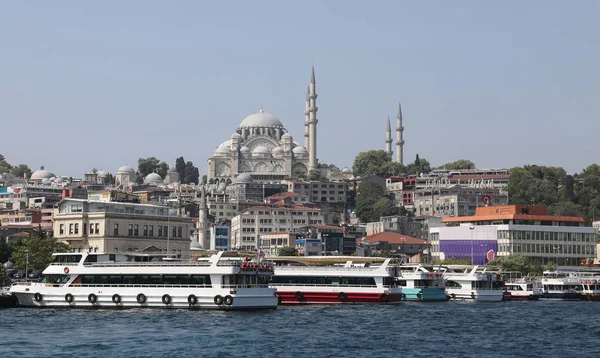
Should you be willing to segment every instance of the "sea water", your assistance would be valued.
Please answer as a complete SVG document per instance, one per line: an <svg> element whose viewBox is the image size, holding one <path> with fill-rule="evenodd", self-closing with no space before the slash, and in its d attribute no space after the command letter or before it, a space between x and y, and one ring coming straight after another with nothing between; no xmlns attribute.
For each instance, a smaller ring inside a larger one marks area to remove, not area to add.
<svg viewBox="0 0 600 358"><path fill-rule="evenodd" d="M464 302L416 303L405 302L395 305L349 305L281 306L273 311L234 312L145 309L115 310L87 310L12 308L0 310L0 357L297 357L581 357L600 357L600 302L573 302L553 301L478 303Z"/></svg>

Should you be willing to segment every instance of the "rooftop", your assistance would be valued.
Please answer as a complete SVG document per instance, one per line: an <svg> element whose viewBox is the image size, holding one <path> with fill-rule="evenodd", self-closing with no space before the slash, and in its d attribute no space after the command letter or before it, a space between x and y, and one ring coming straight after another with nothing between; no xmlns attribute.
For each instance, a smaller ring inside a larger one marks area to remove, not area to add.
<svg viewBox="0 0 600 358"><path fill-rule="evenodd" d="M366 241L369 243L383 242L387 242L391 244L412 244L414 245L427 244L427 241L420 239L400 234L392 232L382 232L380 233L364 237L362 241Z"/></svg>
<svg viewBox="0 0 600 358"><path fill-rule="evenodd" d="M478 207L474 216L448 217L442 218L442 223L462 223L486 221L511 220L543 221L566 222L584 223L583 217L567 216L556 216L548 214L548 208L544 206L510 205L506 206L498 206Z"/></svg>

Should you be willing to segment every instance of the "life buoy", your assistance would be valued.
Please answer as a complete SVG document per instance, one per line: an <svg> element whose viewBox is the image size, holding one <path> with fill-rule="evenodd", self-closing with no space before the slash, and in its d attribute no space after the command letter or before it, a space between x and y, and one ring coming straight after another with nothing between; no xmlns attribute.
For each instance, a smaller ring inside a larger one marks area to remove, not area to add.
<svg viewBox="0 0 600 358"><path fill-rule="evenodd" d="M380 293L379 300L383 302L387 302L388 300L388 295L386 293L382 293L381 295Z"/></svg>
<svg viewBox="0 0 600 358"><path fill-rule="evenodd" d="M142 304L146 302L146 296L142 293L141 293L137 295L136 299L138 303Z"/></svg>
<svg viewBox="0 0 600 358"><path fill-rule="evenodd" d="M282 297L278 294L276 292L275 296L276 296L278 301L278 305L280 305L282 302Z"/></svg>
<svg viewBox="0 0 600 358"><path fill-rule="evenodd" d="M223 297L220 295L216 295L214 298L214 302L216 305L220 305L223 304Z"/></svg>
<svg viewBox="0 0 600 358"><path fill-rule="evenodd" d="M93 304L95 304L97 301L97 296L93 293L92 293L88 295L88 301Z"/></svg>
<svg viewBox="0 0 600 358"><path fill-rule="evenodd" d="M118 304L121 302L121 298L120 295L116 294L115 293L112 297L112 302L116 304Z"/></svg>
<svg viewBox="0 0 600 358"><path fill-rule="evenodd" d="M190 294L187 299L189 304L192 305L198 304L197 303L198 301L196 296L192 294Z"/></svg>
<svg viewBox="0 0 600 358"><path fill-rule="evenodd" d="M64 267L63 271L64 271L65 274L68 274L70 272L69 267Z"/></svg>
<svg viewBox="0 0 600 358"><path fill-rule="evenodd" d="M406 300L406 294L404 293L402 293L402 299L405 300Z"/></svg>
<svg viewBox="0 0 600 358"><path fill-rule="evenodd" d="M342 301L345 301L347 299L347 295L343 292L340 292L338 295L338 299Z"/></svg>
<svg viewBox="0 0 600 358"><path fill-rule="evenodd" d="M34 295L34 300L38 302L40 302L43 298L43 296L38 292L37 291Z"/></svg>
<svg viewBox="0 0 600 358"><path fill-rule="evenodd" d="M170 295L166 294L162 296L162 301L165 305L169 305L170 304L172 300Z"/></svg>
<svg viewBox="0 0 600 358"><path fill-rule="evenodd" d="M449 296L453 299L457 298L455 297L457 296L453 293Z"/></svg>
<svg viewBox="0 0 600 358"><path fill-rule="evenodd" d="M68 303L72 303L74 298L73 299L73 295L69 293L68 292L65 296L65 301Z"/></svg>
<svg viewBox="0 0 600 358"><path fill-rule="evenodd" d="M225 304L230 306L231 304L232 306L233 301L233 297L229 295L227 295L226 297L225 295L224 302Z"/></svg>
<svg viewBox="0 0 600 358"><path fill-rule="evenodd" d="M418 293L417 294L417 298L420 299L422 298L422 293L420 292Z"/></svg>
<svg viewBox="0 0 600 358"><path fill-rule="evenodd" d="M301 291L297 291L295 294L295 298L298 300L302 300L304 297L303 293Z"/></svg>

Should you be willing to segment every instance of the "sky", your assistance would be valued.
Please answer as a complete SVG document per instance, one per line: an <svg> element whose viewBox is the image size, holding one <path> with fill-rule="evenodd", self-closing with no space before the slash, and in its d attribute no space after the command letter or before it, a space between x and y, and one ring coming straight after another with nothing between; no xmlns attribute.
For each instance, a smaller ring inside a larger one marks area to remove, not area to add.
<svg viewBox="0 0 600 358"><path fill-rule="evenodd" d="M0 151L12 165L24 163L35 169L42 165L57 175L80 177L93 167L114 173L122 165L136 166L137 158L154 156L171 164L181 156L198 166L201 174L206 173L208 159L220 143L228 139L243 119L261 108L279 118L298 142L303 142L305 93L310 79L311 65L315 65L318 99L318 159L322 163L351 167L357 153L372 149L383 149L388 115L394 132L398 101L403 105L405 162L414 161L416 153L434 166L461 159L471 159L479 168L507 168L529 164L561 166L572 174L598 161L600 88L600 2L596 1L374 1L130 1L75 2L69 1L35 2L17 1L0 3Z"/></svg>

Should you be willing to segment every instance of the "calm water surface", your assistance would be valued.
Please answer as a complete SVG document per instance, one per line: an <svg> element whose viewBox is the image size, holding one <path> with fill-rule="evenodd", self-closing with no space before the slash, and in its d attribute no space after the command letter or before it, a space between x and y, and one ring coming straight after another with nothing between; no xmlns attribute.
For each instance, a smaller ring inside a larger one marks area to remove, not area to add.
<svg viewBox="0 0 600 358"><path fill-rule="evenodd" d="M147 357L341 357L562 357L600 357L600 302L563 302L540 301L488 303L454 302L425 304L413 303L386 306L369 305L281 307L274 311L252 312L224 312L173 310L69 310L12 308L0 310L0 357Z"/></svg>

